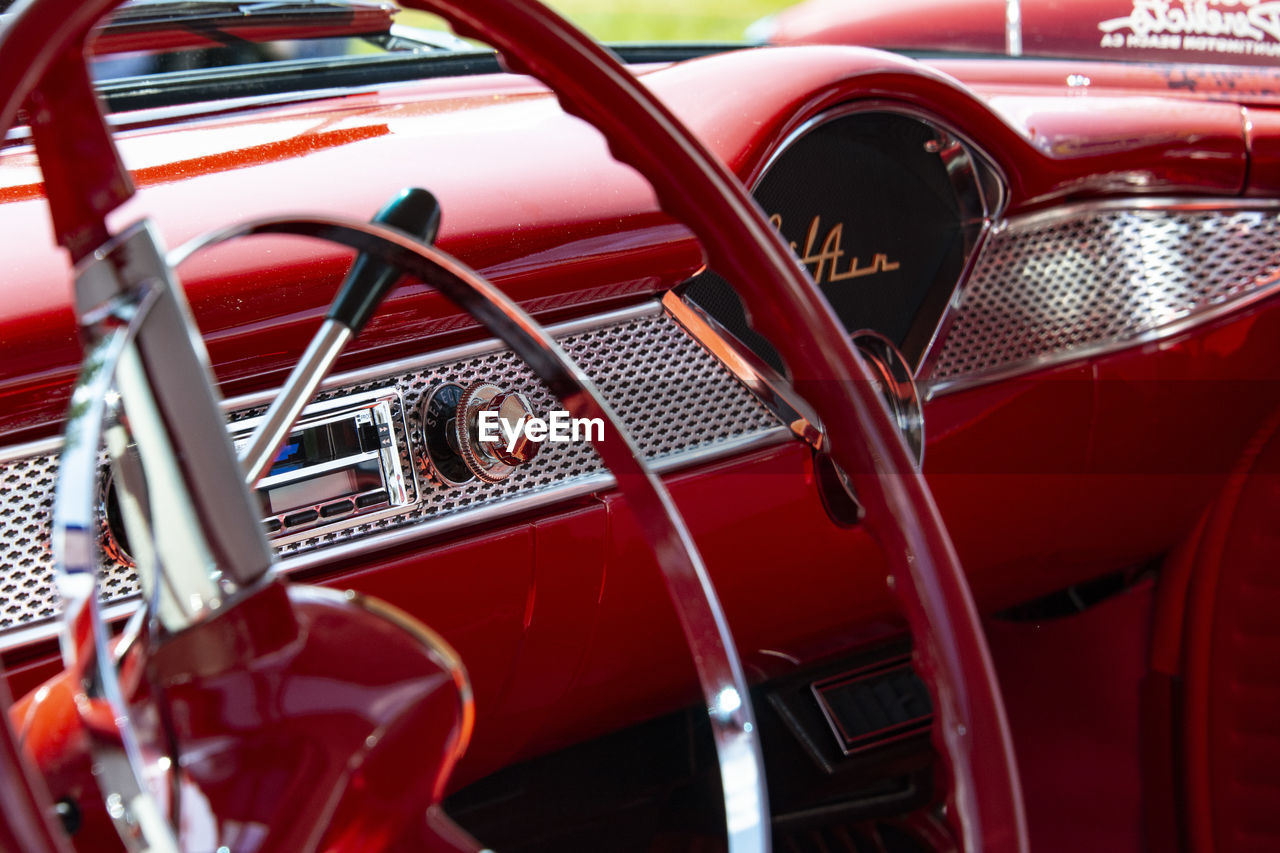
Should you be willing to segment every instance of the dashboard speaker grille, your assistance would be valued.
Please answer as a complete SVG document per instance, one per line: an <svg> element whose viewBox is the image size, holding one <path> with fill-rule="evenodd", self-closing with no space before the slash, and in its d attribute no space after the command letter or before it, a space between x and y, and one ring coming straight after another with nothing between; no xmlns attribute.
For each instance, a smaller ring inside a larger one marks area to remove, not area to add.
<svg viewBox="0 0 1280 853"><path fill-rule="evenodd" d="M1264 295L1280 277L1280 213L1274 205L1248 207L1238 204L1209 210L1189 205L1157 208L1091 206L1028 216L992 233L959 299L953 324L940 343L941 351L926 378L937 390L978 377L1021 372L1088 354L1095 349L1115 348L1172 332L1186 320L1245 298Z"/></svg>
<svg viewBox="0 0 1280 853"><path fill-rule="evenodd" d="M594 380L651 462L692 460L737 446L743 439L786 430L755 396L656 305L616 319L601 318L599 326L575 324L574 330L556 337L569 354ZM57 456L55 451L0 460L0 632L54 617L58 603L51 579L52 559L48 544ZM285 557L482 507L497 506L513 498L544 494L553 499L560 489L586 483L605 470L591 447L583 443L548 443L533 461L501 484L478 483L447 490L418 477L420 500L404 512L276 546L279 556ZM420 443L419 402L433 386L447 381L465 385L480 378L525 392L539 413L559 406L519 358L497 343L460 355L398 364L391 372L367 371L316 396L321 399L393 385L403 396L412 446ZM104 555L102 565L103 601L126 599L139 591L133 569ZM237 408L230 417L234 421L262 413L263 406Z"/></svg>

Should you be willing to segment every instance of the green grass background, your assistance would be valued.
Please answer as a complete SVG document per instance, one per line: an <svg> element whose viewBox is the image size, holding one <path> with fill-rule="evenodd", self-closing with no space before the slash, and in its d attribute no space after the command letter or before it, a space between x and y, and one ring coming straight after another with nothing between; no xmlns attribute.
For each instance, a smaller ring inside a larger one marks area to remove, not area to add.
<svg viewBox="0 0 1280 853"><path fill-rule="evenodd" d="M756 20L792 4L797 0L551 0L550 5L599 40L607 42L680 41L740 41L747 26ZM407 24L436 29L444 28L439 20L420 13L403 12L397 18Z"/></svg>

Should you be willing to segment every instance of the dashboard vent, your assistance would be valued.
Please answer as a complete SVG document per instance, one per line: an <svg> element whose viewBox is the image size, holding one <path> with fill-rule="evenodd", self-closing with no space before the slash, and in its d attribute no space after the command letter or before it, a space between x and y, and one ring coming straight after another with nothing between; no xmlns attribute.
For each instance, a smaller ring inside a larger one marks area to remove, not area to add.
<svg viewBox="0 0 1280 853"><path fill-rule="evenodd" d="M913 670L908 658L901 658L869 668L815 682L812 691L842 751L848 755L898 740L928 729L932 720L931 700L926 687Z"/></svg>

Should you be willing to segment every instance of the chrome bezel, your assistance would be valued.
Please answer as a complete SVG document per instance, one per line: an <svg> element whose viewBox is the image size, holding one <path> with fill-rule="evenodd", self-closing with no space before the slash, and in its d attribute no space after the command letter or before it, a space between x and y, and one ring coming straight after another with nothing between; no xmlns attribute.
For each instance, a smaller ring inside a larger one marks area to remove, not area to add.
<svg viewBox="0 0 1280 853"><path fill-rule="evenodd" d="M475 482L476 476L470 468L466 468L470 476L463 480L455 479L443 473L431 458L429 440L424 430L417 442L418 446L414 454L416 460L421 468L427 472L429 481L446 488L458 488ZM419 407L419 421L424 424L427 422L430 409L437 396L447 389L456 388L460 395L465 389L457 383L443 383L432 388L424 397Z"/></svg>
<svg viewBox="0 0 1280 853"><path fill-rule="evenodd" d="M903 438L918 471L922 469L926 444L925 422L918 390L907 361L899 349L885 335L873 330L861 330L850 335L851 341L874 372L873 379L877 383L895 424Z"/></svg>
<svg viewBox="0 0 1280 853"><path fill-rule="evenodd" d="M965 154L948 172L954 190L962 205L961 227L966 229L965 261L956 280L952 282L932 328L927 331L913 327L908 334L907 349L918 349L920 354L908 362L917 381L926 378L939 354L941 341L954 322L960 295L981 254L993 224L1002 218L1008 203L1007 178L998 164L980 145L932 112L909 103L883 98L871 98L846 103L813 116L790 131L749 178L748 185L753 193L773 165L801 137L829 123L852 115L879 112L911 118L921 122L943 137L959 143ZM941 294L944 283L934 282Z"/></svg>
<svg viewBox="0 0 1280 853"><path fill-rule="evenodd" d="M391 445L378 450L377 458L389 500L387 506L365 510L357 507L348 515L327 522L320 515L316 522L304 527L288 528L283 525L283 517L310 508L318 512L323 503L308 507L298 507L286 513L275 514L281 519L281 531L266 534L273 546L281 546L311 538L359 524L366 524L401 514L414 508L421 501L421 489L412 466L401 465L401 448L396 438L395 424L399 425L402 435L408 436L402 394L393 386L339 396L310 404L303 409L300 418L291 431L352 416L361 411L369 411L375 423L386 424L391 436ZM352 462L348 459L336 460L286 475L267 476L259 481L257 488L274 485L286 478L290 480L328 471L340 470ZM264 416L259 416L232 422L229 427L238 446L247 441Z"/></svg>

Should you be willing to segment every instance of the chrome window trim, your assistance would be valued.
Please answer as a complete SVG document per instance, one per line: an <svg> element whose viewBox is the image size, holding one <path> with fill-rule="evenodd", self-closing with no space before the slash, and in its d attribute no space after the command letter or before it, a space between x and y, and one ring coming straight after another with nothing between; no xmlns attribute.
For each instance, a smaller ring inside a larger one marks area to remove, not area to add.
<svg viewBox="0 0 1280 853"><path fill-rule="evenodd" d="M1190 310L1187 314L1131 336L1071 347L955 377L932 380L927 376L919 379L925 400L1056 367L1067 365L1166 340L1221 319L1272 296L1280 289L1280 272L1279 268L1262 272L1254 278L1254 285L1219 302ZM1215 198L1170 196L1140 196L1076 202L1002 219L990 229L991 237L1015 228L1033 228L1071 221L1092 213L1119 211L1182 213L1264 211L1280 214L1280 199ZM952 308L952 323L962 310L962 294L958 289ZM935 363L946 342L943 336L938 343Z"/></svg>
<svg viewBox="0 0 1280 853"><path fill-rule="evenodd" d="M1011 57L1020 57L1023 53L1023 26L1021 6L1020 0L1006 0L1005 9L1005 28L1006 54Z"/></svg>

